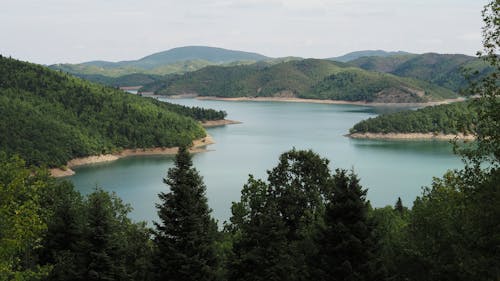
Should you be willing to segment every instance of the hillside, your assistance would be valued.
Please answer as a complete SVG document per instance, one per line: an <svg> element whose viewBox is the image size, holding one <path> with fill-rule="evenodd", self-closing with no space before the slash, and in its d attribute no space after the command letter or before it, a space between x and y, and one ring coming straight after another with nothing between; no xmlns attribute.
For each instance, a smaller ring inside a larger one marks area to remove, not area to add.
<svg viewBox="0 0 500 281"><path fill-rule="evenodd" d="M458 92L467 86L468 82L464 75L464 70L469 69L473 71L479 71L478 75L471 77L476 78L485 74L490 70L484 62L474 57L458 54L444 54L428 53L420 55L410 55L383 57L363 57L349 62L350 65L369 70L393 74L398 76L414 78L438 85L452 90Z"/></svg>
<svg viewBox="0 0 500 281"><path fill-rule="evenodd" d="M458 102L450 104L426 107L418 110L410 110L382 115L362 121L354 125L350 130L350 134L379 133L383 134L392 133L421 133L444 134L473 134L473 121L477 113L477 109L472 102Z"/></svg>
<svg viewBox="0 0 500 281"><path fill-rule="evenodd" d="M326 59L341 62L348 62L363 57L388 57L404 55L413 55L407 52L401 51L390 52L381 50L362 50L364 51L359 51L351 52L341 56L328 58Z"/></svg>
<svg viewBox="0 0 500 281"><path fill-rule="evenodd" d="M367 71L340 63L327 60L308 59L296 61L290 61L269 66L260 64L229 67L211 66L194 72L168 77L161 81L153 83L142 88L141 91L154 91L158 94L169 95L188 93L193 93L203 96L232 97L289 97L376 102L424 102L456 97L454 93L443 88L424 82L411 79L397 77L393 75Z"/></svg>
<svg viewBox="0 0 500 281"><path fill-rule="evenodd" d="M153 99L139 97L112 88L99 85L37 65L6 58L0 57L0 150L10 154L18 154L27 160L28 164L55 166L63 165L72 158L112 152L126 148L171 147L189 143L193 140L205 136L205 131L194 118L201 120L225 118L224 112L179 106L161 102Z"/></svg>
<svg viewBox="0 0 500 281"><path fill-rule="evenodd" d="M92 61L79 64L57 64L49 66L53 69L61 70L69 73L81 75L94 75L98 74L103 76L116 77L129 74L138 73L162 75L174 73L182 73L197 70L209 65L215 65L233 63L252 63L258 61L269 59L268 57L255 53L223 49L219 48L200 46L189 46L176 48L146 56L137 60L115 62L99 61Z"/></svg>
<svg viewBox="0 0 500 281"><path fill-rule="evenodd" d="M145 68L147 69L164 65L185 61L198 60L202 60L214 63L227 63L237 61L258 61L268 59L268 57L255 53L231 50L220 48L200 46L189 46L185 47L180 47L157 53L147 56L136 61L126 62L121 62L118 64L131 64L137 67Z"/></svg>
<svg viewBox="0 0 500 281"><path fill-rule="evenodd" d="M106 76L99 74L74 74L76 76L89 81L113 87L126 87L142 85L153 83L162 79L164 77L159 75L138 73L134 73L132 74L128 74L116 77L112 77Z"/></svg>

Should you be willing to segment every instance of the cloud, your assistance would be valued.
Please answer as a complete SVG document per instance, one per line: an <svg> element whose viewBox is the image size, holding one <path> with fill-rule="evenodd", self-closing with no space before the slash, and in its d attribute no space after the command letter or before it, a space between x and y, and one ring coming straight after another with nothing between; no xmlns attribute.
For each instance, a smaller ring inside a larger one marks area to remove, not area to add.
<svg viewBox="0 0 500 281"><path fill-rule="evenodd" d="M6 0L0 11L0 52L20 58L43 63L54 63L64 61L76 62L95 59L118 60L134 59L154 52L184 45L209 45L242 50L260 52L270 56L330 57L354 50L371 49L404 50L412 52L452 52L473 54L480 46L481 9L487 0L376 0L162 0ZM81 49L74 46L86 46Z"/></svg>
<svg viewBox="0 0 500 281"><path fill-rule="evenodd" d="M461 34L458 37L457 35L457 39L467 41L473 41L478 42L481 40L482 36L481 32L477 31L479 32L472 32Z"/></svg>

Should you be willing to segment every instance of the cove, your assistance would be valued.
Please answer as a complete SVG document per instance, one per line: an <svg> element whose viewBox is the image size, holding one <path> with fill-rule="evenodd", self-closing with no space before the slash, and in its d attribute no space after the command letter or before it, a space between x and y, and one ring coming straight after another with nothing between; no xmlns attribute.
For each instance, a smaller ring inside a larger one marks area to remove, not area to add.
<svg viewBox="0 0 500 281"><path fill-rule="evenodd" d="M194 154L193 163L203 177L207 188L207 196L215 218L222 222L229 219L231 202L239 200L241 189L251 173L258 178L266 178L266 171L277 165L280 154L295 147L297 149L310 149L329 159L332 171L336 168L353 169L358 175L364 188L368 188L368 197L373 207L382 207L389 204L393 205L398 197L402 198L405 205L410 206L415 198L421 194L421 187L430 185L433 177L440 177L449 169L461 168L462 164L459 158L452 153L452 145L445 141L402 141L350 139L344 136L356 122L395 108L373 107L350 105L318 104L278 102L236 102L188 99L168 99L167 101L184 105L211 108L228 111L228 119L237 120L244 123L207 129L208 133L213 137L216 143L207 147L209 152ZM85 194L92 192L97 185L105 190L114 192L133 207L130 217L135 220L144 220L150 222L157 219L155 204L158 200L157 193L169 190L162 180L168 169L173 166L173 156L149 156L145 157L129 157L112 162L75 167L76 175L69 177L79 191Z"/></svg>

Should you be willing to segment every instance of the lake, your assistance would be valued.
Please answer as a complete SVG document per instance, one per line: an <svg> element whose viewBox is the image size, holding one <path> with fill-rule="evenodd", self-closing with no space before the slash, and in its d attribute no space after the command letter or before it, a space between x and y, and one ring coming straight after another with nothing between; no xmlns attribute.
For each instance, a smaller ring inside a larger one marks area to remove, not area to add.
<svg viewBox="0 0 500 281"><path fill-rule="evenodd" d="M228 114L227 118L244 122L239 124L207 129L216 142L207 148L211 151L194 155L193 160L195 166L203 177L207 188L207 196L215 218L221 222L229 218L231 202L239 200L241 190L250 173L259 178L266 178L266 171L277 165L280 154L294 147L298 149L311 149L330 160L331 169L339 168L352 169L360 176L362 185L368 189L368 198L374 207L393 205L400 196L405 205L411 205L416 196L421 195L421 187L430 185L432 178L442 176L446 170L462 167L460 159L452 153L452 145L445 141L410 141L354 140L344 136L356 122L395 109L391 108L345 105L273 102L237 102L184 99L167 100L179 104L226 110ZM157 218L155 205L158 201L157 193L169 190L162 180L168 169L173 166L173 156L126 157L113 162L75 167L76 175L68 178L73 182L78 190L85 194L91 192L98 186L106 190L116 192L126 203L130 203L134 209L130 215L131 219L151 221Z"/></svg>

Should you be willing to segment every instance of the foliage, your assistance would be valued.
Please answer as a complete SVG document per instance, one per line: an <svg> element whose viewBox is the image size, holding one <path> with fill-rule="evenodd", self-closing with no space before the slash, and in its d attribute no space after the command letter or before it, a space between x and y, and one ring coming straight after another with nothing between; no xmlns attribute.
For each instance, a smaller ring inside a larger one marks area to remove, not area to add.
<svg viewBox="0 0 500 281"><path fill-rule="evenodd" d="M160 223L155 223L156 228L154 241L156 248L154 259L154 269L156 280L215 280L218 268L217 260L215 254L215 241L217 229L216 223L211 217L205 194L205 187L201 177L193 167L191 157L186 147L181 147L175 159L175 167L168 170L168 177L163 180L170 188L170 192L164 192L159 195L162 203L157 205Z"/></svg>
<svg viewBox="0 0 500 281"><path fill-rule="evenodd" d="M393 74L401 77L405 77L417 79L441 86L456 92L463 92L469 86L469 79L463 74L466 72L476 72L468 78L475 80L486 75L493 70L490 66L477 58L469 56L457 54L447 54L427 53L419 55L404 55L381 57L363 57L349 62L348 64L354 66L367 70Z"/></svg>
<svg viewBox="0 0 500 281"><path fill-rule="evenodd" d="M209 47L201 46L188 46L173 49L153 54L137 60L116 62L98 61L93 61L80 64L62 64L50 65L51 68L78 75L84 75L90 79L95 79L97 75L116 78L131 74L145 74L162 75L176 73L183 73L200 69L206 66L211 65L229 64L233 63L240 64L245 64L270 59L260 54ZM135 86L144 84L133 84ZM124 79L119 80L126 81Z"/></svg>
<svg viewBox="0 0 500 281"><path fill-rule="evenodd" d="M390 280L397 280L401 279L401 272L411 267L411 264L404 262L406 254L408 236L406 235L409 222L410 211L405 207L398 210L398 203L394 208L390 206L373 209L369 214L370 218L374 221L375 225L374 234L377 238L379 242L378 249L379 257L386 270Z"/></svg>
<svg viewBox="0 0 500 281"><path fill-rule="evenodd" d="M288 231L280 215L276 202L268 199L268 186L262 181L250 177L247 184L243 187L241 201L237 203L233 203L232 209L233 215L230 227L235 240L232 249L232 256L230 256L228 263L228 280L253 280L257 281L272 280L290 280L290 278L296 279L297 270L294 266L293 258L290 253L289 244L286 237Z"/></svg>
<svg viewBox="0 0 500 281"><path fill-rule="evenodd" d="M325 216L325 226L318 239L319 253L316 262L316 280L383 280L385 276L384 268L378 261L377 252L377 239L374 234L374 224L368 217L369 203L366 199L366 190L363 190L355 173L348 174L345 170L337 169L333 177L334 187L327 204Z"/></svg>
<svg viewBox="0 0 500 281"><path fill-rule="evenodd" d="M486 170L500 169L500 96L499 87L500 59L498 55L500 51L500 5L499 1L492 1L484 7L482 14L485 25L483 28L483 51L478 53L479 57L481 58L493 68L493 71L486 76L472 84L468 90L468 94L475 95L479 94L480 98L476 99L474 103L479 109L475 120L476 128L477 145L469 147L460 151L466 161L466 172L468 177L475 181L481 180L477 178L473 178L474 173L483 176L479 172L483 165L490 168Z"/></svg>
<svg viewBox="0 0 500 281"><path fill-rule="evenodd" d="M94 82L98 82L109 85L108 83L122 83L117 86L125 86L128 84L131 86L138 86L147 81L148 80L136 79L139 77L150 79L154 81L164 75L183 73L197 70L216 63L200 59L193 59L191 60L187 60L169 63L162 65L159 64L153 68L130 64L123 65L119 63L107 63L104 65L90 63L78 64L57 64L49 66L51 69L63 71L74 75Z"/></svg>
<svg viewBox="0 0 500 281"><path fill-rule="evenodd" d="M39 170L35 171L35 176L32 175L33 170L25 168L25 162L18 157L12 157L8 158L4 153L0 153L0 280L39 280L45 276L50 270L51 266L39 266L36 262L36 251L41 245L41 238L48 227L44 219L42 206L40 202L40 195L47 186L43 176L38 176Z"/></svg>
<svg viewBox="0 0 500 281"><path fill-rule="evenodd" d="M162 79L163 76L152 74L147 74L137 73L127 74L120 76L116 77L106 76L102 74L84 74L66 70L64 69L60 69L66 72L70 73L76 76L89 81L113 87L125 87L138 86L153 83Z"/></svg>
<svg viewBox="0 0 500 281"><path fill-rule="evenodd" d="M168 147L189 144L192 140L206 135L203 129L192 117L199 120L210 119L223 119L225 112L179 106L124 93L118 90L94 84L36 65L0 57L0 138L0 150L12 154L18 154L30 164L56 166L64 165L71 158L111 152L125 148Z"/></svg>
<svg viewBox="0 0 500 281"><path fill-rule="evenodd" d="M296 61L289 61L269 66L264 64L244 65L229 67L213 66L182 75L168 77L161 81L146 86L141 90L146 91L153 90L160 94L170 95L182 93L196 93L203 96L234 97L261 97L278 96L323 99L343 99L353 101L412 102L419 102L450 97L454 97L454 93L443 88L420 81L398 77L391 75L365 71L341 63L324 60L307 59Z"/></svg>
<svg viewBox="0 0 500 281"><path fill-rule="evenodd" d="M363 268L356 266L365 262L371 265L374 261L372 249L368 242L372 237L372 229L366 225L368 219L367 215L368 205L354 175L349 178L350 183L349 187L341 185L344 174L338 171L335 177L331 175L328 166L329 161L310 151L298 151L294 149L281 155L278 165L268 172L268 183L255 179L251 176L242 191L241 202L233 203L231 223L228 227L234 238L233 247L234 255L229 264L229 280L330 280L331 276L325 271L340 264L330 262L331 253L324 251L334 251L335 247L327 249L333 239L340 239L339 243L346 244L349 237L367 240L351 251L346 249L342 254L353 254L357 251L363 252L363 257L357 261L352 260L352 273L357 276L366 276L375 272L373 268ZM337 219L342 220L340 214L333 214L335 208L351 208L347 206L352 206L352 211L344 214L349 217L352 228L343 232L344 236L332 236L331 230ZM344 200L347 194L354 202ZM359 206L352 203L360 202Z"/></svg>
<svg viewBox="0 0 500 281"><path fill-rule="evenodd" d="M432 100L454 97L454 94L447 90L421 81L398 77L393 75L352 69L328 76L319 83L314 85L310 93L304 96L318 97L322 99L327 99L357 101L400 103L425 102Z"/></svg>
<svg viewBox="0 0 500 281"><path fill-rule="evenodd" d="M386 57L407 56L411 56L415 54L413 54L402 51L395 51L389 52L381 50L365 50L361 51L357 51L351 52L341 56L337 57L327 58L330 60L342 62L348 62L359 59L359 58L372 57L381 57L385 58Z"/></svg>
<svg viewBox="0 0 500 281"><path fill-rule="evenodd" d="M484 52L479 54L494 70L471 85L470 92L481 96L469 103L477 109L470 117L475 127L473 132L476 137L476 142L458 149L465 163L464 169L446 173L443 178L434 180L430 188L425 188L422 195L416 199L408 217L408 223L401 228L401 235L396 236L401 243L392 244L385 243L385 248L389 247L390 251L385 251L383 259L397 261L390 268L394 277L399 280L498 280L500 276L500 253L497 248L500 243L500 228L498 223L500 216L500 170L499 151L498 78L499 18L500 3L494 0L485 6L483 13L484 22L483 35Z"/></svg>
<svg viewBox="0 0 500 281"><path fill-rule="evenodd" d="M477 133L476 123L478 111L477 105L473 102L458 102L453 104L431 106L416 110L408 110L394 113L386 114L358 122L350 129L350 133L430 133L455 134L462 133L467 135Z"/></svg>

